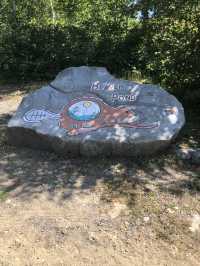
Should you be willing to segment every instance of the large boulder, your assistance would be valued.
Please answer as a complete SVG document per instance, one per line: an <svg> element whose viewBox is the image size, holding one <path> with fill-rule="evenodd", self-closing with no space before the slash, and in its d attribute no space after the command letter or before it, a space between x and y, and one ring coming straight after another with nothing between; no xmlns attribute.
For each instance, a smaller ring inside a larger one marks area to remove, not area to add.
<svg viewBox="0 0 200 266"><path fill-rule="evenodd" d="M160 87L152 85L145 85L125 80L115 79L105 68L91 67L84 67L73 67L66 69L58 74L54 81L30 94L23 99L16 113L11 119L8 124L8 133L9 141L16 145L24 145L35 148L41 149L49 149L61 154L68 155L82 155L87 156L106 155L119 155L132 156L149 155L166 148L177 135L185 122L184 111L182 106L176 98Z"/></svg>

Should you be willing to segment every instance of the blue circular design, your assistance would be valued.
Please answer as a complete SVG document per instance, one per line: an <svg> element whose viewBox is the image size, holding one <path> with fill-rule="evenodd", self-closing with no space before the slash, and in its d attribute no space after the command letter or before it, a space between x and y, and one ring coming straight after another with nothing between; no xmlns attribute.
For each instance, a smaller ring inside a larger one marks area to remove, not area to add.
<svg viewBox="0 0 200 266"><path fill-rule="evenodd" d="M68 112L71 118L78 121L88 121L96 119L100 112L100 108L98 104L96 102L90 101L84 100L86 101L81 101L76 103L69 107Z"/></svg>

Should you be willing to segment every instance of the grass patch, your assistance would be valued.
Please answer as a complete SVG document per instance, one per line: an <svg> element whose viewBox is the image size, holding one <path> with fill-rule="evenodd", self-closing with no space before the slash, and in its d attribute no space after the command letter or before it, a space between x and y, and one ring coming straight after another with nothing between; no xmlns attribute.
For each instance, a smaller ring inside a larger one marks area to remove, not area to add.
<svg viewBox="0 0 200 266"><path fill-rule="evenodd" d="M0 190L0 201L2 201L6 199L8 195L8 192L4 190Z"/></svg>

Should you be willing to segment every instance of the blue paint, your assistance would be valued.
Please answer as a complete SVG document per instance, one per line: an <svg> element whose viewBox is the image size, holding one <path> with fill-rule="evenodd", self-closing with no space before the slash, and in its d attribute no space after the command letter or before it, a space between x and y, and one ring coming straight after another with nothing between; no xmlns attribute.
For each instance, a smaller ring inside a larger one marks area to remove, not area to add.
<svg viewBox="0 0 200 266"><path fill-rule="evenodd" d="M96 119L100 113L100 111L101 111L99 106L96 102L90 101L81 101L79 102L78 102L69 107L68 112L70 117L75 120L80 121L90 121Z"/></svg>

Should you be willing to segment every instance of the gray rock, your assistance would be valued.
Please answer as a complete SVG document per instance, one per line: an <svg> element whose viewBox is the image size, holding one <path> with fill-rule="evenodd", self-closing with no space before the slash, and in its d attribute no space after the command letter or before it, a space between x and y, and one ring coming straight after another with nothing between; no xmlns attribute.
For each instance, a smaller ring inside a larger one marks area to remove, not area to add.
<svg viewBox="0 0 200 266"><path fill-rule="evenodd" d="M177 148L176 151L176 153L179 159L180 158L182 160L190 160L192 159L192 155L194 151L193 149L187 148Z"/></svg>
<svg viewBox="0 0 200 266"><path fill-rule="evenodd" d="M151 85L144 85L129 81L116 79L104 68L89 67L74 67L66 69L57 75L54 81L50 84L39 89L25 97L21 103L16 113L11 119L8 124L8 133L9 141L16 145L24 145L39 149L45 149L52 150L60 154L69 155L74 155L95 156L99 155L110 156L114 155L127 156L137 156L150 155L166 148L177 135L185 122L184 111L182 106L175 97L171 95L163 89L157 86Z"/></svg>
<svg viewBox="0 0 200 266"><path fill-rule="evenodd" d="M187 161L192 164L199 165L200 165L200 149L183 148L177 148L176 151L176 153L179 159L186 161Z"/></svg>
<svg viewBox="0 0 200 266"><path fill-rule="evenodd" d="M200 167L200 148L195 150L194 150L192 154L191 162L196 165L199 165Z"/></svg>

